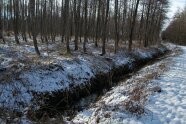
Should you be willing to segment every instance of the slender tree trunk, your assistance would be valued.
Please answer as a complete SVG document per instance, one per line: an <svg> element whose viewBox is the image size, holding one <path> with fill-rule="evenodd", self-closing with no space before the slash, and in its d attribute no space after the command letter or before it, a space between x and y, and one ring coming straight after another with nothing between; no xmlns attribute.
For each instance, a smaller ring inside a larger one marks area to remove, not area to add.
<svg viewBox="0 0 186 124"><path fill-rule="evenodd" d="M84 9L85 13L84 17L85 15L84 20L85 20L84 25L84 38L83 47L83 51L86 52L87 51L86 48L86 42L88 41L87 34L88 33L87 28L88 19L87 16L88 18L87 12L88 14L88 1L87 0L83 1L85 2L85 6L84 4L85 10Z"/></svg>
<svg viewBox="0 0 186 124"><path fill-rule="evenodd" d="M64 41L64 37L65 25L64 26L65 22L64 16L65 12L64 13L65 10L63 6L64 4L64 0L61 0L61 40L62 44Z"/></svg>
<svg viewBox="0 0 186 124"><path fill-rule="evenodd" d="M30 7L30 11L31 23L32 27L31 25L31 31L33 39L34 47L36 52L38 56L40 56L40 52L37 45L36 32L36 24L35 9L35 0L31 0L29 1Z"/></svg>
<svg viewBox="0 0 186 124"><path fill-rule="evenodd" d="M15 40L17 44L20 44L18 36L19 32L18 34L18 27L19 13L19 0L13 0L14 14L14 22L13 20L14 24L14 30Z"/></svg>
<svg viewBox="0 0 186 124"><path fill-rule="evenodd" d="M123 10L123 14L122 25L122 40L126 42L126 38L125 34L126 30L125 27L126 29L126 22L127 8L127 4L128 0L124 0Z"/></svg>
<svg viewBox="0 0 186 124"><path fill-rule="evenodd" d="M62 32L65 32L66 39L65 37L66 41L66 45L67 53L70 53L70 42L69 44L70 40L69 42L70 38L70 31L69 27L70 29L69 23L70 25L69 20L69 0L65 0L65 5L64 10L65 8L64 13L64 25L63 23L64 27L64 31Z"/></svg>
<svg viewBox="0 0 186 124"><path fill-rule="evenodd" d="M101 0L99 0L98 5L99 3L98 7L97 18L96 30L95 34L96 32L95 37L96 37L95 40L95 47L98 47L98 38L99 36L98 35L99 31L100 27L99 29L100 25L99 27L100 22L100 18L101 4Z"/></svg>
<svg viewBox="0 0 186 124"><path fill-rule="evenodd" d="M147 1L149 2L147 8L146 20L145 29L145 34L144 43L144 47L147 47L148 45L148 37L149 23L149 18L150 14L151 2L152 0Z"/></svg>
<svg viewBox="0 0 186 124"><path fill-rule="evenodd" d="M106 42L107 34L107 26L109 13L110 1L111 0L107 0L107 1L106 5L107 3L106 11L105 20L103 29L102 40L102 54L100 55L104 55L106 52L105 47L106 43L104 42Z"/></svg>
<svg viewBox="0 0 186 124"><path fill-rule="evenodd" d="M134 30L135 26L137 13L138 9L139 3L140 0L137 0L136 6L135 9L133 16L133 18L130 32L129 37L129 46L128 47L131 52L132 49L132 43Z"/></svg>
<svg viewBox="0 0 186 124"><path fill-rule="evenodd" d="M21 19L22 25L21 23L22 37L25 42L27 42L26 31L26 23L25 16L26 18L25 12L26 14L25 9L25 0L21 1L23 2L21 5L22 14L21 17L22 15Z"/></svg>
<svg viewBox="0 0 186 124"><path fill-rule="evenodd" d="M75 41L74 39L75 46L75 50L78 50L78 41L79 27L80 14L81 0L79 0L79 2L76 1L78 0L74 0L74 21L75 25L74 23L75 27ZM78 2L78 7L77 5Z"/></svg>
<svg viewBox="0 0 186 124"><path fill-rule="evenodd" d="M0 5L0 39L4 39L3 36L3 26L2 21L3 23L2 18L2 6L3 8L2 4L1 4ZM2 0L0 0L0 2L2 3Z"/></svg>
<svg viewBox="0 0 186 124"><path fill-rule="evenodd" d="M119 25L118 22L119 24L118 17L118 0L115 0L115 20L114 18L115 22L115 50L114 50L116 54L118 48L119 38L118 25Z"/></svg>
<svg viewBox="0 0 186 124"><path fill-rule="evenodd" d="M138 39L140 43L140 47L141 46L142 36L143 38L142 34L143 36L143 32L144 30L143 29L144 25L143 27L144 23L144 14L145 4L143 4L141 16L139 29L138 34Z"/></svg>

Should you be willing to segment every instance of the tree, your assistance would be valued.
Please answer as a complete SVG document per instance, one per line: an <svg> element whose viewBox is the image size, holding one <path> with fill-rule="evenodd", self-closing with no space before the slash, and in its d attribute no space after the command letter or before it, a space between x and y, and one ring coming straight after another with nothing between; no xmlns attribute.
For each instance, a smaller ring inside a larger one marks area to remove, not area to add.
<svg viewBox="0 0 186 124"><path fill-rule="evenodd" d="M125 30L126 26L127 12L127 10L128 6L127 8L128 0L124 0L123 3L123 11L122 22L122 26L121 24L122 28L121 26L122 38L123 41L126 41L126 28ZM125 42L125 43L126 43L127 42Z"/></svg>
<svg viewBox="0 0 186 124"><path fill-rule="evenodd" d="M98 9L97 16L96 29L95 34L96 32L95 37L95 47L98 47L98 40L99 36L98 36L100 32L100 28L101 14L100 16L101 8L101 0L98 0Z"/></svg>
<svg viewBox="0 0 186 124"><path fill-rule="evenodd" d="M21 18L20 23L21 21L21 27L22 39L27 42L26 29L26 22L25 17L27 16L26 7L25 1L26 2L25 0L22 0L20 4L21 14Z"/></svg>
<svg viewBox="0 0 186 124"><path fill-rule="evenodd" d="M115 18L114 16L115 20L114 18L115 22L115 54L117 52L119 40L119 28L118 30L119 26L119 22L118 15L119 15L118 10L118 0L115 0Z"/></svg>
<svg viewBox="0 0 186 124"><path fill-rule="evenodd" d="M139 1L141 0L137 0L134 13L133 16L132 23L129 35L129 47L128 45L129 50L132 50L132 43L134 30L135 26L137 13L139 5Z"/></svg>
<svg viewBox="0 0 186 124"><path fill-rule="evenodd" d="M65 0L64 10L65 8L64 12L63 16L64 14L64 22L63 27L64 25L63 29L64 27L64 32L66 39L66 45L67 53L70 53L70 48L69 44L70 40L69 42L70 38L70 34L69 23L69 0Z"/></svg>
<svg viewBox="0 0 186 124"><path fill-rule="evenodd" d="M13 6L14 10L13 8L14 12L14 17L13 15L14 18L13 23L14 21L14 25L12 26L14 26L14 30L15 40L17 44L21 44L19 42L18 33L19 35L18 29L19 31L18 27L19 23L18 24L19 18L19 0L13 0Z"/></svg>
<svg viewBox="0 0 186 124"><path fill-rule="evenodd" d="M40 54L37 44L37 37L36 39L37 36L36 31L37 33L36 28L36 24L35 9L35 0L29 0L30 10L31 26L32 24L31 29L31 31L33 39L34 47L37 54L38 55L40 56Z"/></svg>
<svg viewBox="0 0 186 124"><path fill-rule="evenodd" d="M88 20L87 16L88 18L87 12L88 14L88 0L84 0L84 10L85 8L84 13L85 11L84 18L84 38L83 47L83 51L86 52L86 42L88 41L87 34L88 33L87 26Z"/></svg>
<svg viewBox="0 0 186 124"><path fill-rule="evenodd" d="M3 30L2 17L2 5L1 3L0 6L0 39L3 39ZM2 0L0 0L0 1L2 4Z"/></svg>
<svg viewBox="0 0 186 124"><path fill-rule="evenodd" d="M102 41L102 54L100 55L104 55L106 53L105 46L107 34L107 28L108 18L110 5L110 1L108 0L107 0L106 5L106 11L104 24L103 28Z"/></svg>
<svg viewBox="0 0 186 124"><path fill-rule="evenodd" d="M78 12L79 8L77 10L77 0L74 0L74 10L73 8L74 14L74 23L75 27L74 25L75 29L75 38L74 42L75 46L75 50L78 50L78 28L79 30L78 23L78 17L79 13L78 15L79 10Z"/></svg>
<svg viewBox="0 0 186 124"><path fill-rule="evenodd" d="M174 18L167 28L163 31L162 35L162 39L165 40L172 42L176 44L186 45L186 40L185 42L186 36L186 6L185 9L183 11L179 11L175 14Z"/></svg>

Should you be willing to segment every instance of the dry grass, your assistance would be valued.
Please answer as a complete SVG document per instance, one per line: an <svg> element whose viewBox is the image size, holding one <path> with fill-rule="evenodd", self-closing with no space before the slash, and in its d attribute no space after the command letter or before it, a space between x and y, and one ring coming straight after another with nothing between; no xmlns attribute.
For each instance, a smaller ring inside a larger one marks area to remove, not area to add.
<svg viewBox="0 0 186 124"><path fill-rule="evenodd" d="M160 76L159 75L167 69L167 66L165 66L169 63L160 63L160 65L156 66L158 67L154 69L154 72L147 73L142 77L138 77L140 78L135 79L133 87L128 91L129 97L126 101L123 102L123 105L128 112L135 114L140 115L144 114L145 110L145 104L148 99L148 95L149 96L151 92L156 92L160 93L162 90L160 86L155 86L152 88L148 87L148 84L151 83L151 80L156 78Z"/></svg>

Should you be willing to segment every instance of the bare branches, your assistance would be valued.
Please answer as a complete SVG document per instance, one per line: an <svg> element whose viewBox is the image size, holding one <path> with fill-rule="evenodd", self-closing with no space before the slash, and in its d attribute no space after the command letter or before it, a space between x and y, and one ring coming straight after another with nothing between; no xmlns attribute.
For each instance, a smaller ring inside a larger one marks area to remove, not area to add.
<svg viewBox="0 0 186 124"><path fill-rule="evenodd" d="M135 41L135 44L141 44L143 41L143 46L147 47L149 45L157 43L159 36L160 32L162 28L168 3L167 0L162 1L156 0L59 0L39 0L35 1L25 0L0 0L5 3L1 5L1 12L0 27L0 32L2 32L2 27L4 27L4 32L14 32L15 38L16 43L19 44L20 37L20 33L23 40L27 42L27 38L28 36L33 39L36 52L39 56L39 50L37 47L37 40L40 36L42 43L47 43L47 45L49 41L55 42L57 36L61 36L61 41L66 43L66 50L69 54L71 51L70 46L72 41L74 41L74 50L80 50L79 42L83 41L83 51L86 52L87 50L87 45L89 40L93 40L95 44L95 47L101 46L102 42L102 54L106 53L106 48L107 40L114 40L115 42L114 48L115 53L118 51L120 43L124 43L126 44L128 40L128 48L132 50L133 44L131 43Z"/></svg>
<svg viewBox="0 0 186 124"><path fill-rule="evenodd" d="M185 42L186 36L186 6L185 9L182 11L178 11L175 15L173 20L167 28L162 34L162 36L163 40L167 40L177 44L186 45L186 40Z"/></svg>

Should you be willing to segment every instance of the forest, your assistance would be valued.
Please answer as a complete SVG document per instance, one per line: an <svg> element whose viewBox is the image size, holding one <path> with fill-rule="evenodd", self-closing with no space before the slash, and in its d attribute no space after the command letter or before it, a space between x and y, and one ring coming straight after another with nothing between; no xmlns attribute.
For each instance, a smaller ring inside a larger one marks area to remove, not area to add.
<svg viewBox="0 0 186 124"><path fill-rule="evenodd" d="M120 42L124 43L128 42L128 48L131 49L134 41L138 42L142 46L146 47L151 44L155 44L160 41L160 34L163 25L166 18L166 13L168 6L168 0L60 0L1 0L0 13L1 13L0 24L0 35L4 43L7 43L3 35L14 35L16 44L20 44L20 38L27 43L28 37L33 39L33 44L35 48L36 53L40 56L40 52L38 48L38 42L47 43L51 41L55 42L56 37L61 37L61 42L65 42L66 50L69 54L71 51L69 45L70 41L74 43L74 47L72 50L78 50L79 46L78 44L82 42L83 44L83 52L86 52L88 42L91 40L95 43L96 48L99 44L102 48L102 55L106 54L105 48L108 40L114 40L114 50L116 54Z"/></svg>
<svg viewBox="0 0 186 124"><path fill-rule="evenodd" d="M186 0L80 0L0 0L0 124L33 124L37 123L46 124L135 124L186 124L186 105L185 101L186 97L186 68L185 64L186 58L186 47L181 45L186 45L186 8L178 8L176 14L172 11L177 5L181 6ZM174 15L172 18L170 14Z"/></svg>
<svg viewBox="0 0 186 124"><path fill-rule="evenodd" d="M168 27L163 31L162 36L164 40L168 40L169 42L173 42L173 43L182 45L186 45L186 40L185 42L186 36L186 5L184 9L185 10L181 10L176 13L173 19Z"/></svg>

